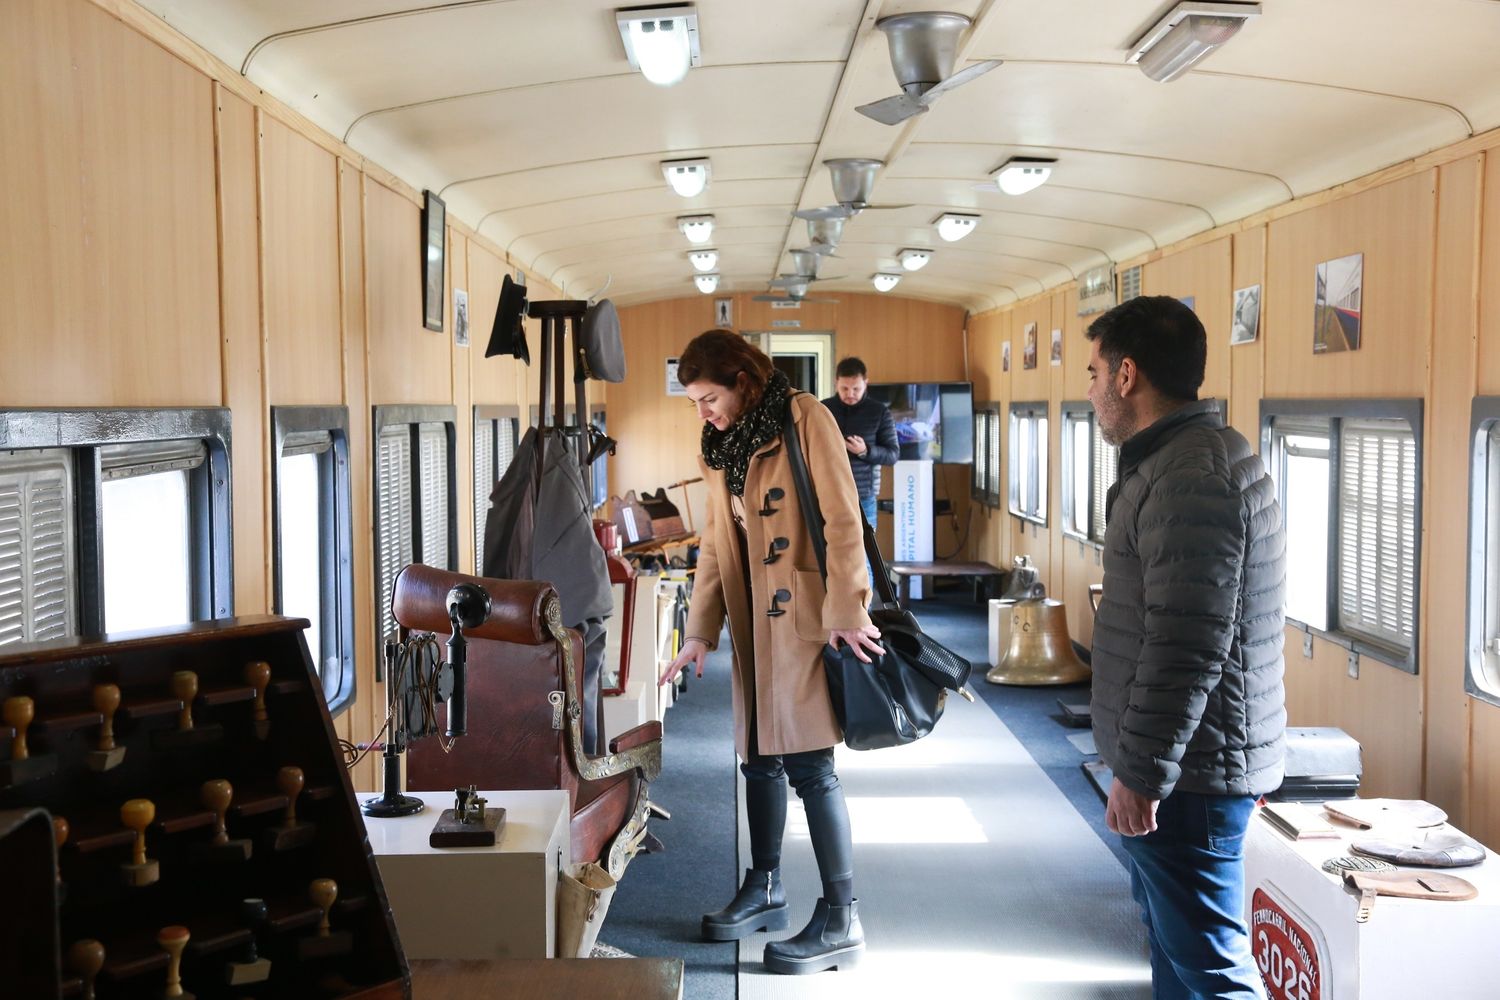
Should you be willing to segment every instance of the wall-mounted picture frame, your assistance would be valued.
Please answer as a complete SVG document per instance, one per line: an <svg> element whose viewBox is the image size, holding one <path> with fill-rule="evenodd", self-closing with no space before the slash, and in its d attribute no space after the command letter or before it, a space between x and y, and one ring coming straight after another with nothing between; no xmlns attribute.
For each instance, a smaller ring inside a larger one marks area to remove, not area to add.
<svg viewBox="0 0 1500 1000"><path fill-rule="evenodd" d="M1231 345L1251 343L1257 340L1260 309L1261 285L1258 284L1235 290L1231 328Z"/></svg>
<svg viewBox="0 0 1500 1000"><path fill-rule="evenodd" d="M433 192L425 191L421 219L422 249L423 324L426 329L439 332L443 331L446 246L446 204Z"/></svg>
<svg viewBox="0 0 1500 1000"><path fill-rule="evenodd" d="M1362 323L1362 287L1363 253L1356 253L1317 264L1315 275L1314 353L1331 353L1358 350L1361 345Z"/></svg>
<svg viewBox="0 0 1500 1000"><path fill-rule="evenodd" d="M454 299L454 312L455 324L454 333L456 346L463 347L469 347L470 341L468 307L468 297L466 289L455 289L453 293Z"/></svg>
<svg viewBox="0 0 1500 1000"><path fill-rule="evenodd" d="M1061 366L1063 362L1063 331L1060 329L1052 329L1050 336L1050 354L1049 358L1051 366Z"/></svg>
<svg viewBox="0 0 1500 1000"><path fill-rule="evenodd" d="M1038 361L1038 328L1036 322L1026 324L1024 328L1023 341L1023 369L1027 370L1036 369Z"/></svg>
<svg viewBox="0 0 1500 1000"><path fill-rule="evenodd" d="M1011 342L1008 340L1001 344L1001 353L1002 371L1007 372L1011 371L1012 349Z"/></svg>

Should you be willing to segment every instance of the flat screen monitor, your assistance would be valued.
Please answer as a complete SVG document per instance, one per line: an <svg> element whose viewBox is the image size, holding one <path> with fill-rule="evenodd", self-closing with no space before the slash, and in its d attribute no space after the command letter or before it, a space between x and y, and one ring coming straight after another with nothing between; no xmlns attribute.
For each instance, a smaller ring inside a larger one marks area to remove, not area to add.
<svg viewBox="0 0 1500 1000"><path fill-rule="evenodd" d="M969 464L973 462L973 411L972 384L967 382L939 383L869 383L867 393L890 407L900 447L899 459L929 459L937 463Z"/></svg>

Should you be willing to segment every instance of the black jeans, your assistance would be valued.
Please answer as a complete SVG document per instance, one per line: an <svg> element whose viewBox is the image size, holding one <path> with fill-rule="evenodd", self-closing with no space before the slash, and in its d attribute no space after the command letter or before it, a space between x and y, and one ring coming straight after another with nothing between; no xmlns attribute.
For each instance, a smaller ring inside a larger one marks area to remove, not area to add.
<svg viewBox="0 0 1500 1000"><path fill-rule="evenodd" d="M850 895L852 882L852 838L847 808L834 765L834 752L832 748L781 755L759 755L752 750L751 757L740 766L746 781L746 809L750 833L753 867L766 871L779 867L786 814L785 781L789 781L806 808L810 835L827 899L838 902L832 897Z"/></svg>

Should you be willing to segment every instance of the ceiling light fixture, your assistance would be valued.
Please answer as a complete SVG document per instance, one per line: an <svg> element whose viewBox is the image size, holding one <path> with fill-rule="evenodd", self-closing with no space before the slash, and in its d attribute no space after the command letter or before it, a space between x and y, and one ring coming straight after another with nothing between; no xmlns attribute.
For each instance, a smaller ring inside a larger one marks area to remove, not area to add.
<svg viewBox="0 0 1500 1000"><path fill-rule="evenodd" d="M678 227L690 243L697 245L706 244L711 238L715 218L711 215L699 215L678 217Z"/></svg>
<svg viewBox="0 0 1500 1000"><path fill-rule="evenodd" d="M696 285L699 291L704 294L711 294L716 290L719 281L720 275L716 273L710 273L696 275L694 279Z"/></svg>
<svg viewBox="0 0 1500 1000"><path fill-rule="evenodd" d="M1260 3L1206 2L1183 0L1133 43L1127 63L1134 63L1151 79L1158 82L1169 82L1181 75L1235 35L1248 20L1261 15Z"/></svg>
<svg viewBox="0 0 1500 1000"><path fill-rule="evenodd" d="M699 272L709 272L713 271L718 261L718 252L715 248L689 252L688 256L695 270Z"/></svg>
<svg viewBox="0 0 1500 1000"><path fill-rule="evenodd" d="M1005 162L994 174L996 182L1000 190L1008 195L1017 196L1038 188L1049 179L1055 159L1045 158L1013 157Z"/></svg>
<svg viewBox="0 0 1500 1000"><path fill-rule="evenodd" d="M706 157L682 160L662 161L660 165L665 178L676 194L685 198L695 197L706 188L711 172L710 162Z"/></svg>
<svg viewBox="0 0 1500 1000"><path fill-rule="evenodd" d="M649 82L662 86L670 86L682 81L690 67L701 64L696 7L690 4L678 5L622 9L616 11L617 24L630 66L639 69Z"/></svg>
<svg viewBox="0 0 1500 1000"><path fill-rule="evenodd" d="M893 289L899 282L902 276L900 274L883 272L872 275L872 282L877 291L882 292L887 292Z"/></svg>
<svg viewBox="0 0 1500 1000"><path fill-rule="evenodd" d="M980 216L951 213L943 213L935 222L939 237L948 242L955 242L962 239L974 231L980 219Z"/></svg>
<svg viewBox="0 0 1500 1000"><path fill-rule="evenodd" d="M931 251L920 249L907 248L899 251L896 256L903 269L907 271L916 271L926 266L931 257Z"/></svg>

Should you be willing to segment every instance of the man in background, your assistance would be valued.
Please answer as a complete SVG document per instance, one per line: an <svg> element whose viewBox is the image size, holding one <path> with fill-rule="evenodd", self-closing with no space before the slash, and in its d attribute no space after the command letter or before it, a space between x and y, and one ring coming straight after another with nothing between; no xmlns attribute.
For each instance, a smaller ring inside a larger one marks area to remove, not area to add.
<svg viewBox="0 0 1500 1000"><path fill-rule="evenodd" d="M1118 482L1108 490L1102 595L1095 619L1092 692L1093 731L1101 759L1114 772L1105 815L1108 828L1121 836L1149 940L1155 1000L1256 1000L1265 996L1243 918L1243 842L1256 798L1279 787L1283 773L1285 712L1283 682L1285 537L1275 485L1244 437L1225 425L1216 402L1197 398L1205 374L1206 332L1191 308L1168 296L1141 296L1115 307L1090 325L1089 397L1104 441L1120 446Z"/></svg>
<svg viewBox="0 0 1500 1000"><path fill-rule="evenodd" d="M822 401L832 413L843 437L865 520L873 526L876 520L876 504L880 483L880 465L893 466L900 453L894 424L887 405L867 395L868 382L866 365L857 357L846 357L836 366L836 395Z"/></svg>

